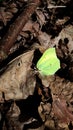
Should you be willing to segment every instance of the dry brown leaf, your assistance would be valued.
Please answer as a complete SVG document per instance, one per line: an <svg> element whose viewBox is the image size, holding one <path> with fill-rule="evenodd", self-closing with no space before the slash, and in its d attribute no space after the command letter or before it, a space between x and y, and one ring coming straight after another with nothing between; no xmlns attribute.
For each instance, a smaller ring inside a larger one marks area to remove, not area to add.
<svg viewBox="0 0 73 130"><path fill-rule="evenodd" d="M58 95L62 94L69 103L72 99L73 101L73 82L70 82L70 81L63 78L58 77L60 76L54 75L53 76L49 76L45 77L42 78L42 82L45 87L49 87L51 90L51 94L54 95L52 94Z"/></svg>
<svg viewBox="0 0 73 130"><path fill-rule="evenodd" d="M26 98L33 93L35 84L33 83L32 82L32 87L31 87L28 85L26 85L27 80L28 76L27 78L28 75L31 76L32 79L31 67L30 69L30 67L32 63L31 62L33 58L33 54L34 52L33 50L28 52L27 52L14 59L13 61L9 63L7 68L4 73L0 76L0 97L2 96L2 92L4 92L5 96L6 101L7 100L12 99L20 99L24 98L24 99ZM1 97L0 100L1 102Z"/></svg>
<svg viewBox="0 0 73 130"><path fill-rule="evenodd" d="M41 27L46 23L44 14L43 13L41 10L36 10L37 18L38 21Z"/></svg>
<svg viewBox="0 0 73 130"><path fill-rule="evenodd" d="M68 40L68 46L70 53L73 49L73 26L71 25L66 26L64 29L61 29L63 30L59 33L58 37L57 37L52 40L51 41L52 45L51 43L52 46L57 45L58 45L60 38L61 40L62 38L63 42L66 37Z"/></svg>
<svg viewBox="0 0 73 130"><path fill-rule="evenodd" d="M57 118L61 121L59 122L66 123L70 123L68 122L73 121L73 114L69 109L65 100L62 96L61 94L60 97L53 96L53 111L56 116L57 117L59 117Z"/></svg>

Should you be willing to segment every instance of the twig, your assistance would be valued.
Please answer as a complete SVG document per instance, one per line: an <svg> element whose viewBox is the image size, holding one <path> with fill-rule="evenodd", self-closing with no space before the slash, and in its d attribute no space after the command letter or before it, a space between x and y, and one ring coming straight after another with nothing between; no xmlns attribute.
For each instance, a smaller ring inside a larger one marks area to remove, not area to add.
<svg viewBox="0 0 73 130"><path fill-rule="evenodd" d="M17 37L24 26L33 13L37 7L38 5L39 7L40 1L41 0L31 0L33 1L30 0L29 4L25 10L19 15L21 16L18 16L18 17L15 21L10 27L8 31L1 41L0 42L0 62L5 59L8 55L11 47L12 47L15 42Z"/></svg>
<svg viewBox="0 0 73 130"><path fill-rule="evenodd" d="M57 6L49 5L48 7L49 9L56 8L66 8L66 6Z"/></svg>

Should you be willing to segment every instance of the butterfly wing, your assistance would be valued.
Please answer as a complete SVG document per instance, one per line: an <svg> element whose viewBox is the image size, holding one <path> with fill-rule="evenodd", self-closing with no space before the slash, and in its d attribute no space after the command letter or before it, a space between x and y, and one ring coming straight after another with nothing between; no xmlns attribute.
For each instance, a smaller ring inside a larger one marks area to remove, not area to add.
<svg viewBox="0 0 73 130"><path fill-rule="evenodd" d="M59 68L60 70L60 62L56 55L56 53L55 48L50 48L46 50L40 59L37 63L37 67L41 74L46 75L53 75Z"/></svg>

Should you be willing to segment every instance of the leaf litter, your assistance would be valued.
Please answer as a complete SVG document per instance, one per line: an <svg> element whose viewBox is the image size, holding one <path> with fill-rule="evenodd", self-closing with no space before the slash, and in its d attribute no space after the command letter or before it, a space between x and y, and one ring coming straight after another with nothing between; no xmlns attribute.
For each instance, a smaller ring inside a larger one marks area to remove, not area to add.
<svg viewBox="0 0 73 130"><path fill-rule="evenodd" d="M1 59L0 66L0 121L0 129L3 130L12 129L17 130L45 130L49 129L58 130L72 130L73 128L73 25L72 27L73 22L72 17L73 19L72 7L73 9L73 4L72 0L64 0L66 1L60 0L56 1L52 0L48 1L49 0L45 0L40 2L42 3L33 12L31 16L27 21L25 25L20 31L16 37L16 41L14 41L8 51L6 56L3 58L7 58L3 61ZM0 4L0 40L1 38L1 41L5 34L5 30L6 30L6 34L9 27L22 12L23 12L24 8L27 8L29 4L29 0L25 0L9 1L3 0ZM36 69L36 64L39 59L46 49L50 48L51 47L55 47L57 55L60 60L61 64L61 68L55 75L51 76L41 76ZM0 51L1 56L4 56L4 52L3 54L1 50ZM6 46L5 50L7 48L7 44ZM32 2L32 6L33 8L33 4ZM4 48L4 43L3 46Z"/></svg>

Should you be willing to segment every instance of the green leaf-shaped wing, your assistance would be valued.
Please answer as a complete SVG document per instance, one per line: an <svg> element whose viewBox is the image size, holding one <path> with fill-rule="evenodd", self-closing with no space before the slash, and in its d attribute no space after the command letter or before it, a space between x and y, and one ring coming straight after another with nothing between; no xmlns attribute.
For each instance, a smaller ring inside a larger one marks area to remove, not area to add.
<svg viewBox="0 0 73 130"><path fill-rule="evenodd" d="M55 74L55 73L59 68L60 70L60 62L58 58L57 57L55 48L51 48L47 49L37 63L37 65L36 65L40 73L44 75L51 75Z"/></svg>

